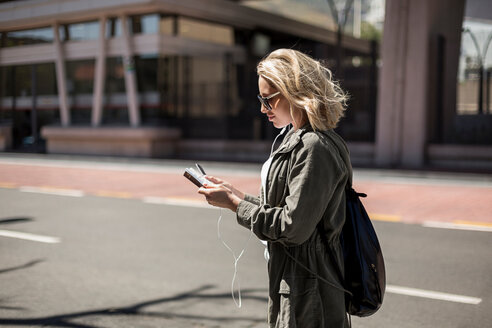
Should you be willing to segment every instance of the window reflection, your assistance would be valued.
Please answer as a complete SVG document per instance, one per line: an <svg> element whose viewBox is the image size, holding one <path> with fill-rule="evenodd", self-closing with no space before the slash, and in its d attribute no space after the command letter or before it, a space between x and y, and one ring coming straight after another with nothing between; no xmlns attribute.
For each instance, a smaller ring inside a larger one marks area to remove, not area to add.
<svg viewBox="0 0 492 328"><path fill-rule="evenodd" d="M124 70L122 57L110 57L106 59L105 99L103 115L103 125L123 125L128 124L129 120L127 105L127 101L124 76Z"/></svg>
<svg viewBox="0 0 492 328"><path fill-rule="evenodd" d="M106 26L105 31L106 35L104 36L107 38L118 37L122 35L122 31L121 20L117 17L112 17L114 18L109 18L106 22Z"/></svg>
<svg viewBox="0 0 492 328"><path fill-rule="evenodd" d="M54 63L44 63L41 64L5 66L0 68L0 124L5 122L14 124L15 128L13 131L13 147L18 148L24 146L23 142L32 137L31 118L34 101L36 104L37 114L36 112L38 133L40 126L59 123L59 111L55 73L55 67Z"/></svg>
<svg viewBox="0 0 492 328"><path fill-rule="evenodd" d="M37 44L49 43L53 42L54 38L53 29L50 27L39 28L33 29L16 31L4 32L2 38L2 47L8 47L28 45Z"/></svg>
<svg viewBox="0 0 492 328"><path fill-rule="evenodd" d="M132 16L131 19L131 34L157 34L159 30L159 18L160 20L159 14L148 14L150 15Z"/></svg>
<svg viewBox="0 0 492 328"><path fill-rule="evenodd" d="M490 97L491 92L492 58L491 42L492 34L492 24L487 23L482 21L478 22L470 20L464 20L463 29L461 51L458 76L457 109L457 114L462 115L484 113L492 114L492 103Z"/></svg>
<svg viewBox="0 0 492 328"><path fill-rule="evenodd" d="M93 40L98 39L99 35L99 21L90 21L92 22L87 22L70 24L61 26L59 32L61 41L70 41Z"/></svg>
<svg viewBox="0 0 492 328"><path fill-rule="evenodd" d="M67 91L69 98L71 101L71 112L72 122L75 124L90 124L90 118L92 105L93 85L94 78L95 60L87 60L67 61L66 65L67 81Z"/></svg>

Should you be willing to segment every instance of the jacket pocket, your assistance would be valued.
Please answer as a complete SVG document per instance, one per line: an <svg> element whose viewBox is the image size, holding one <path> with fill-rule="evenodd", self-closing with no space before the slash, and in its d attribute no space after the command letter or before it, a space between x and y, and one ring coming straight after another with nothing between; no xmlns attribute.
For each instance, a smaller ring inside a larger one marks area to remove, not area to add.
<svg viewBox="0 0 492 328"><path fill-rule="evenodd" d="M318 328L323 327L323 321L322 304L317 279L308 277L296 277L292 278L287 278L281 281L279 292L280 296L280 310L276 327L281 328Z"/></svg>

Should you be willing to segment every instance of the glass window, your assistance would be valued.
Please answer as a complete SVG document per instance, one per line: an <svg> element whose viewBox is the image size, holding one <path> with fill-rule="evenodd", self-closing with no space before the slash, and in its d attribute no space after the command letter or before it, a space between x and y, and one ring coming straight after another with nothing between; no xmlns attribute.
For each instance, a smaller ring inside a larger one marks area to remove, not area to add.
<svg viewBox="0 0 492 328"><path fill-rule="evenodd" d="M152 55L145 55L139 56L135 58L135 64L137 76L137 83L139 91L143 92L150 91L157 91L157 69L156 71L157 63L157 53Z"/></svg>
<svg viewBox="0 0 492 328"><path fill-rule="evenodd" d="M46 63L44 64L37 64L37 81L38 79L37 88L37 95L41 96L46 95L57 95L58 93L57 89L56 72L54 63Z"/></svg>
<svg viewBox="0 0 492 328"><path fill-rule="evenodd" d="M33 138L32 114L35 104L36 114L36 125L37 129L35 133L39 136L40 129L45 125L59 123L59 110L57 92L55 68L54 63L38 64L0 67L0 124L5 123L9 123L13 128L12 134L13 140L13 148L16 149L26 146L32 146Z"/></svg>
<svg viewBox="0 0 492 328"><path fill-rule="evenodd" d="M106 34L106 38L118 37L122 35L122 31L121 20L118 18L109 18L106 22L106 27L105 32Z"/></svg>
<svg viewBox="0 0 492 328"><path fill-rule="evenodd" d="M333 31L337 30L337 23L335 17L346 21L343 28L345 34L349 34L357 38L380 40L382 28L383 28L385 11L385 0L357 0L353 1L341 0L268 0L261 1L248 0L242 0L241 5L250 7L294 20L328 29ZM346 16L344 12L347 4L351 5L350 6Z"/></svg>
<svg viewBox="0 0 492 328"><path fill-rule="evenodd" d="M140 94L140 103L142 122L146 125L159 125L165 122L164 116L165 112L161 103L164 99L159 96L158 89L158 75L161 69L162 62L157 54L137 56L135 59L135 63L138 89Z"/></svg>
<svg viewBox="0 0 492 328"><path fill-rule="evenodd" d="M104 125L128 125L129 119L125 85L124 74L125 74L124 70L122 57L110 57L106 59L105 98L103 116L102 120Z"/></svg>
<svg viewBox="0 0 492 328"><path fill-rule="evenodd" d="M159 14L148 14L150 15L132 16L131 19L131 34L157 34L159 30L159 21L160 19Z"/></svg>
<svg viewBox="0 0 492 328"><path fill-rule="evenodd" d="M11 71L13 75L13 80L11 80L12 84L8 90L7 94L12 96L19 97L24 97L31 96L32 87L31 86L32 79L31 78L31 65L21 65L12 67L13 71Z"/></svg>
<svg viewBox="0 0 492 328"><path fill-rule="evenodd" d="M106 59L106 75L105 88L106 93L110 94L116 92L125 92L124 70L123 65L122 57L110 57Z"/></svg>
<svg viewBox="0 0 492 328"><path fill-rule="evenodd" d="M490 48L492 37L492 25L481 21L464 20L462 41L458 75L457 112L458 115L480 114L485 113L492 114L492 105L490 97L491 91L492 57L492 52Z"/></svg>
<svg viewBox="0 0 492 328"><path fill-rule="evenodd" d="M490 145L492 141L492 103L491 99L492 89L492 52L491 48L492 38L492 22L484 20L475 20L471 18L464 18L461 39L461 47L457 78L456 99L456 108L448 108L443 106L436 119L437 126L435 139L439 142L453 144L472 144L477 145L481 144Z"/></svg>
<svg viewBox="0 0 492 328"><path fill-rule="evenodd" d="M54 39L53 29L50 27L39 28L26 30L5 32L3 33L7 37L3 36L2 47L9 47L36 44L51 43Z"/></svg>
<svg viewBox="0 0 492 328"><path fill-rule="evenodd" d="M99 35L99 21L92 21L90 22L77 23L60 26L60 37L61 41L72 41L89 40L93 40L98 39Z"/></svg>
<svg viewBox="0 0 492 328"><path fill-rule="evenodd" d="M71 102L71 112L72 122L75 124L82 124L86 125L91 123L91 114L92 102L95 60L85 60L67 61L66 65L67 79L67 90L68 96Z"/></svg>
<svg viewBox="0 0 492 328"><path fill-rule="evenodd" d="M159 30L159 15L157 14L153 14L151 15L145 15L141 17L141 22L142 32L140 33L147 34L157 34Z"/></svg>

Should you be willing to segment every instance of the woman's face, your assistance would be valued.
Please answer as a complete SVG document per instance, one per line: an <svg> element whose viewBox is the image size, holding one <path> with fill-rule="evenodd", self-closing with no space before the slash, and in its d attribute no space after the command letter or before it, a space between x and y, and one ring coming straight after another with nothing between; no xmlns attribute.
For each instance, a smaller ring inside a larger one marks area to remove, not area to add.
<svg viewBox="0 0 492 328"><path fill-rule="evenodd" d="M282 128L293 122L293 119L290 113L290 107L287 99L280 94L279 94L267 100L272 108L272 110L268 110L265 106L261 105L261 112L267 115L269 121L273 123L276 128ZM267 80L260 76L258 82L260 96L267 97L279 91L268 84Z"/></svg>

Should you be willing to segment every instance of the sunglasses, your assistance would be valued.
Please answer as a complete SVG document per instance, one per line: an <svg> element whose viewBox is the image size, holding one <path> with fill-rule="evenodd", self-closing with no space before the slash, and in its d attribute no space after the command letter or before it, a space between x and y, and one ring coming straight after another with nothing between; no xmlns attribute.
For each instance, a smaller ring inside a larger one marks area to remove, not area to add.
<svg viewBox="0 0 492 328"><path fill-rule="evenodd" d="M263 106L268 110L272 110L272 108L270 104L269 105L269 100L274 97L280 94L280 92L276 92L276 93L270 95L266 97L262 97L259 93L257 96L258 99Z"/></svg>

